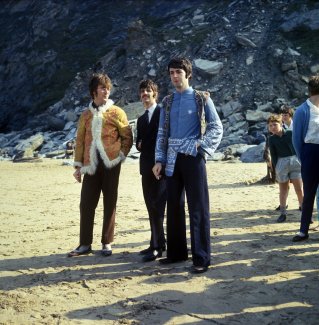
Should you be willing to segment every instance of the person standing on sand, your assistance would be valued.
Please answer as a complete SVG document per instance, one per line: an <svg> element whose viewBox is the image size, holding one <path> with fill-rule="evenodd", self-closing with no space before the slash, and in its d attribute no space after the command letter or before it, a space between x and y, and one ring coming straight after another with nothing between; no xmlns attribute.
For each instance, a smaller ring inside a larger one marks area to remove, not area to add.
<svg viewBox="0 0 319 325"><path fill-rule="evenodd" d="M292 130L284 130L282 122L282 116L273 114L267 119L268 129L273 134L269 138L269 146L273 167L276 171L276 178L279 184L280 215L276 221L280 223L285 221L287 216L287 200L289 189L289 182L292 182L299 202L299 206L302 206L303 198L300 162L297 157L292 142Z"/></svg>
<svg viewBox="0 0 319 325"><path fill-rule="evenodd" d="M79 246L68 254L69 257L77 256L90 253L92 249L91 246L93 239L93 230L95 211L102 190L103 193L103 203L104 207L102 236L101 241L102 245L102 249L101 253L105 256L109 256L113 253L111 245L114 237L115 215L118 192L118 187L121 164L128 154L133 143L133 136L125 112L114 103L109 97L112 85L109 77L105 74L94 74L89 84L89 88L92 99L88 109L81 114L78 124L74 157L74 166L76 170L73 175L77 181L81 183L81 174L84 174L81 192L80 209L80 239Z"/></svg>
<svg viewBox="0 0 319 325"><path fill-rule="evenodd" d="M193 265L191 269L192 274L206 272L210 264L210 223L209 200L205 157L206 153L211 154L216 150L222 138L223 128L213 102L207 93L194 90L189 84L192 74L192 64L187 58L179 57L171 60L168 65L168 71L172 83L175 88L174 94L164 97L160 118L159 128L156 145L155 159L156 163L153 168L154 175L159 179L164 168L167 179L167 258L159 260L163 265L187 260L188 256L186 234L186 224L184 206L184 189L186 193L190 218L191 246Z"/></svg>
<svg viewBox="0 0 319 325"><path fill-rule="evenodd" d="M303 241L309 238L308 232L312 217L314 201L319 184L319 75L309 78L308 87L309 97L302 105L298 107L294 115L293 124L293 144L297 155L301 162L301 171L304 189L304 198L302 208L300 231L291 239L295 242Z"/></svg>
<svg viewBox="0 0 319 325"><path fill-rule="evenodd" d="M280 108L280 112L282 119L282 123L283 129L288 130L293 130L293 118L294 110L290 107L286 105L284 105ZM274 210L279 211L280 211L280 203L279 201L279 206ZM289 183L288 187L288 191L287 196L288 198L289 190ZM288 203L286 206L286 210L288 207ZM301 205L299 208L300 212L301 210Z"/></svg>
<svg viewBox="0 0 319 325"><path fill-rule="evenodd" d="M142 80L139 86L139 94L145 110L145 113L138 118L137 123L137 131L136 146L137 150L141 152L140 159L140 173L142 176L142 184L144 200L148 211L151 233L150 246L139 253L143 255L142 260L144 262L152 261L162 256L162 252L166 250L166 243L163 226L166 201L166 181L165 176L157 180L152 171L155 160L155 148L159 122L160 110L160 106L157 105L158 89L157 85L152 80Z"/></svg>

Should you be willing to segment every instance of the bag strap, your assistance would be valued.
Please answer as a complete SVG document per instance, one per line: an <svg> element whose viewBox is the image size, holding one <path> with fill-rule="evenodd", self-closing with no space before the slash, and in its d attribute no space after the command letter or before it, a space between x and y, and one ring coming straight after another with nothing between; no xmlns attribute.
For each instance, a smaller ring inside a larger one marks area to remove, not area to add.
<svg viewBox="0 0 319 325"><path fill-rule="evenodd" d="M195 98L198 109L198 115L200 123L200 127L201 139L202 139L205 133L206 129L206 125L205 108L206 103L209 96L209 92L204 91L194 90L195 92Z"/></svg>
<svg viewBox="0 0 319 325"><path fill-rule="evenodd" d="M169 94L163 99L165 110L165 115L163 128L163 132L165 144L168 142L169 129L170 125L170 110L172 105L174 94Z"/></svg>
<svg viewBox="0 0 319 325"><path fill-rule="evenodd" d="M209 92L196 90L194 89L196 105L197 105L199 122L200 122L200 128L201 140L205 134L206 128L205 107L207 100L210 95ZM174 96L174 94L169 94L163 99L165 110L165 117L163 129L165 140L167 143L168 139L170 120L170 110L173 102Z"/></svg>

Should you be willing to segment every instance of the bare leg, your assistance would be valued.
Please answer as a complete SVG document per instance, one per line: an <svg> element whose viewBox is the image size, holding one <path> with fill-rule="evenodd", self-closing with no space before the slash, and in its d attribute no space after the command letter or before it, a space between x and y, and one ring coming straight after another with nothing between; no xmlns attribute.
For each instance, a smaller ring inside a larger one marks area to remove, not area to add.
<svg viewBox="0 0 319 325"><path fill-rule="evenodd" d="M281 213L286 213L287 197L288 197L289 187L289 181L281 183L279 183L279 193L280 209Z"/></svg>
<svg viewBox="0 0 319 325"><path fill-rule="evenodd" d="M285 182L279 183L279 191L280 209L280 213L281 213L277 220L277 222L279 222L280 223L285 221L287 216L286 206L288 193L289 189L289 181Z"/></svg>

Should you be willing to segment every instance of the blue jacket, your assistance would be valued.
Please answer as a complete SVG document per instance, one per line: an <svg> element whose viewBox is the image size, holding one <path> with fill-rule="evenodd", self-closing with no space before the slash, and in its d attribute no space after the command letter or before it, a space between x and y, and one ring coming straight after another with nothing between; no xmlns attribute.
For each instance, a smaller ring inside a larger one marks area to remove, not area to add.
<svg viewBox="0 0 319 325"><path fill-rule="evenodd" d="M310 116L310 108L307 102L307 101L298 107L294 115L293 120L293 135L292 139L294 148L295 148L296 154L298 158L300 161L302 149L305 143L304 140L305 139L309 124Z"/></svg>
<svg viewBox="0 0 319 325"><path fill-rule="evenodd" d="M196 99L195 91L191 86L182 93L174 92L173 101L169 111L169 118L167 121L165 98L163 101L163 107L161 111L155 153L155 160L165 165L165 172L168 177L173 175L177 153L183 153L195 156L199 153L205 156L205 153L212 155L217 148L221 140L223 131L223 127L213 102L209 96L206 98L204 106L205 126L205 130L202 135L201 124L201 117L199 113L199 104ZM197 149L197 142L200 146Z"/></svg>

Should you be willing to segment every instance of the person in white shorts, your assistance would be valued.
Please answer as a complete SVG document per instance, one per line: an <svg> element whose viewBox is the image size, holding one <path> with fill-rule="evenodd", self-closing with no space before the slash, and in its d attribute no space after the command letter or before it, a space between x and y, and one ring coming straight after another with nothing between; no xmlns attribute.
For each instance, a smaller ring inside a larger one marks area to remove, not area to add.
<svg viewBox="0 0 319 325"><path fill-rule="evenodd" d="M269 130L272 134L269 139L269 147L271 156L271 160L276 171L276 178L279 184L280 215L276 222L284 222L287 217L287 200L289 188L289 182L291 181L294 187L299 203L299 207L302 207L303 195L301 173L301 165L296 155L292 142L292 130L285 130L282 125L282 116L273 114L268 118L267 122Z"/></svg>

